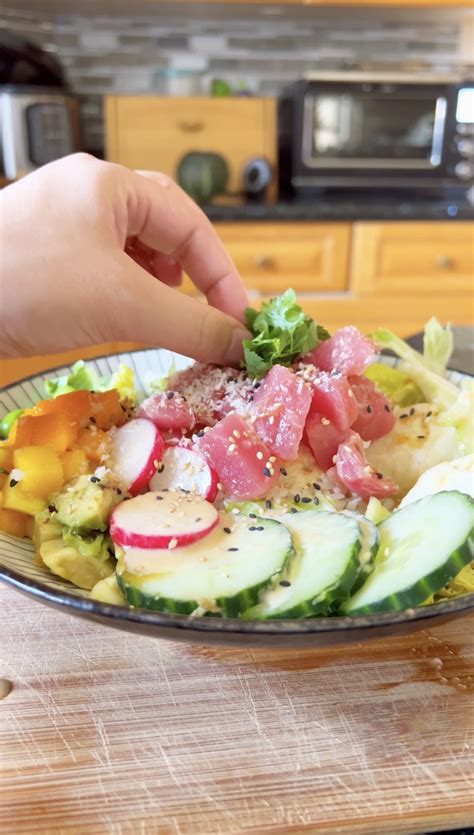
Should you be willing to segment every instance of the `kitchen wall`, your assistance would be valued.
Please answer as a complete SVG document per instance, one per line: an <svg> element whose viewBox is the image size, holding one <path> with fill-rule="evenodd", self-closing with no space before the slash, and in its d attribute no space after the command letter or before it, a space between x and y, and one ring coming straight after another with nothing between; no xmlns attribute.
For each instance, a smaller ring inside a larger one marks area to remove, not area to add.
<svg viewBox="0 0 474 835"><path fill-rule="evenodd" d="M11 6L1 10L0 26L32 39L57 55L65 68L73 90L81 96L86 144L89 150L100 153L103 147L102 95L108 93L146 94L158 90L163 69L187 69L201 73L202 92L206 94L212 79L223 79L239 92L245 90L264 95L275 95L284 84L309 70L362 67L372 65L416 71L419 67L448 71L462 61L462 21L452 15L430 9L424 13L399 10L369 9L327 9L269 6L256 9L229 5L184 7L176 3L156 5L152 14L82 16L78 14L60 15L19 7L10 0Z"/></svg>

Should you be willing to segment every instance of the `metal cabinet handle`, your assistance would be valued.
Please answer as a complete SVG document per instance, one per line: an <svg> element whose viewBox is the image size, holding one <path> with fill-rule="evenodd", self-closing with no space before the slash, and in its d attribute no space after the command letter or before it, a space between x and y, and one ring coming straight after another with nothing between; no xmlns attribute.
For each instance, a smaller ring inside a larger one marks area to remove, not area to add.
<svg viewBox="0 0 474 835"><path fill-rule="evenodd" d="M436 266L440 269L449 269L453 267L454 263L452 258L446 255L439 255L436 259Z"/></svg>
<svg viewBox="0 0 474 835"><path fill-rule="evenodd" d="M188 122L182 121L184 122L178 122L178 128L182 131L188 133L196 133L202 130L205 125L201 122L197 121L193 122Z"/></svg>
<svg viewBox="0 0 474 835"><path fill-rule="evenodd" d="M275 267L275 262L270 256L262 254L263 255L257 255L254 260L257 268L264 269L270 269Z"/></svg>

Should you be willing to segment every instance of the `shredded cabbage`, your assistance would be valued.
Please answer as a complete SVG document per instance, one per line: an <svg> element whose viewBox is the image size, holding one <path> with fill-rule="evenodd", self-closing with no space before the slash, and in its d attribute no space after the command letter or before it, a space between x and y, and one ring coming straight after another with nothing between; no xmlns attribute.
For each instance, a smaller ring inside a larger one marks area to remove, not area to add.
<svg viewBox="0 0 474 835"><path fill-rule="evenodd" d="M432 317L427 323L424 328L423 351L423 358L426 364L432 371L441 376L445 374L448 362L451 356L453 348L453 338L451 326L447 325L444 329L436 317Z"/></svg>

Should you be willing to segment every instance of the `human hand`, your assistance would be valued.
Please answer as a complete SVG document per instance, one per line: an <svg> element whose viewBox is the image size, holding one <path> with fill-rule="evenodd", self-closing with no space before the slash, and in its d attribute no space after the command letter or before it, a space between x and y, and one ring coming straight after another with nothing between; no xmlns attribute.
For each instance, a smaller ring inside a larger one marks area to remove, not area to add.
<svg viewBox="0 0 474 835"><path fill-rule="evenodd" d="M80 153L47 165L0 193L0 294L1 306L0 355L8 357L47 353L111 341L130 341L165 347L209 363L236 364L242 357L241 341L249 336L241 322L247 299L240 277L209 221L192 200L165 175L152 172L134 172ZM207 305L175 289L181 281L181 266L207 298Z"/></svg>

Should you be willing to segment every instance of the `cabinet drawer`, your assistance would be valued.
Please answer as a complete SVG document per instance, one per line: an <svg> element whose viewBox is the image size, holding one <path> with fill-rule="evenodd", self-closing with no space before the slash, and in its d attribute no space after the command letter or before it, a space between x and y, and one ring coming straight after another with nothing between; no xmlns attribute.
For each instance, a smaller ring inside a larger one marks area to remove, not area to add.
<svg viewBox="0 0 474 835"><path fill-rule="evenodd" d="M107 158L131 168L159 170L176 179L177 165L184 154L193 151L215 152L223 156L229 167L230 176L228 190L235 193L241 190L241 175L243 166L251 157L264 156L276 168L276 105L273 99L164 98L151 96L106 97L105 113Z"/></svg>
<svg viewBox="0 0 474 835"><path fill-rule="evenodd" d="M412 222L408 223L364 224L355 224L353 244L353 278L352 289L361 294L402 292L410 295L422 292L450 294L472 292L474 275L474 224L467 222L427 223Z"/></svg>
<svg viewBox="0 0 474 835"><path fill-rule="evenodd" d="M346 288L348 267L350 238L350 224L298 223L216 223L216 229L248 288L265 293L278 293L290 287L303 292L324 291L338 291Z"/></svg>

